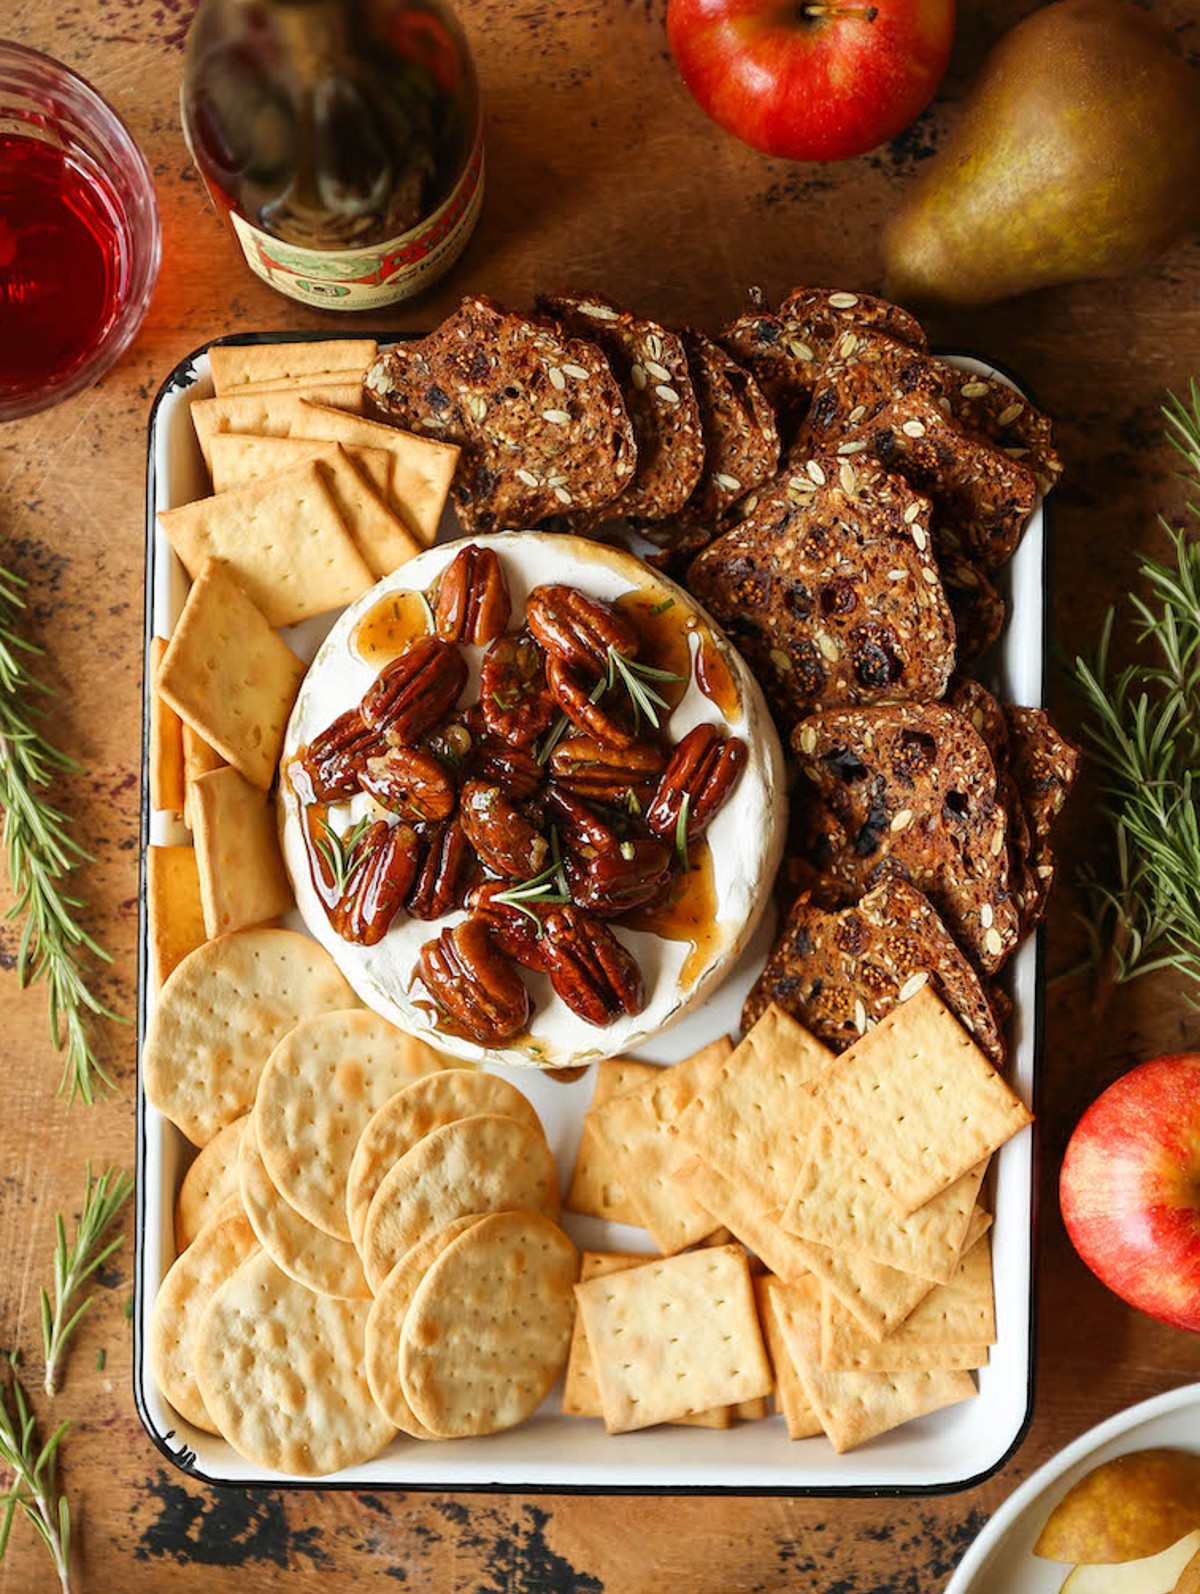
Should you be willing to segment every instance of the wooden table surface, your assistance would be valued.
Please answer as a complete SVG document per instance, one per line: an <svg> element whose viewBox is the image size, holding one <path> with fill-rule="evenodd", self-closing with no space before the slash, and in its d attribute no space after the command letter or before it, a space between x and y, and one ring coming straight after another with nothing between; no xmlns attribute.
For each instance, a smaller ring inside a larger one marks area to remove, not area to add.
<svg viewBox="0 0 1200 1594"><path fill-rule="evenodd" d="M625 1498L207 1491L170 1469L140 1429L130 1385L130 1245L103 1275L52 1414L74 1419L61 1456L77 1526L77 1587L89 1590L261 1590L322 1585L523 1594L803 1590L898 1594L938 1590L999 1501L1064 1442L1127 1404L1200 1377L1200 1341L1135 1315L1099 1286L1072 1254L1057 1214L1056 1176L1066 1138L1083 1105L1135 1060L1200 1041L1200 1019L1168 977L1123 988L1097 1017L1085 982L1068 976L1083 951L1070 882L1074 866L1105 845L1086 784L1063 835L1064 879L1048 922L1049 983L1042 1064L1039 1307L1036 1414L1024 1444L998 1475L970 1493L904 1500ZM468 288L517 302L563 280L606 289L668 318L712 326L735 311L751 282L776 295L798 282L874 286L878 227L940 137L987 46L1027 8L1016 0L989 0L963 17L952 70L936 109L891 148L839 167L787 166L757 157L711 127L686 97L667 57L660 0L463 0L488 100L489 195L481 227L458 269L427 301L379 320L410 329L433 323ZM121 111L151 161L165 232L162 275L143 331L117 369L97 388L44 415L0 429L0 558L31 581L31 633L49 649L45 675L59 690L54 734L87 768L61 791L96 859L81 875L92 926L115 958L101 989L119 1012L135 1009L145 428L162 376L196 344L231 330L339 325L273 294L249 274L207 203L179 133L178 82L189 0L7 0L0 28L82 71ZM1051 698L1066 727L1079 720L1060 662L1092 647L1106 607L1129 587L1139 547L1153 546L1155 513L1181 507L1157 413L1165 392L1200 372L1200 243L1192 239L1133 282L1088 284L930 323L935 339L989 351L1019 372L1057 418L1069 468L1054 515ZM106 1104L69 1110L56 1096L60 1065L46 1038L44 991L19 992L12 970L15 929L0 928L0 1344L19 1344L37 1367L37 1288L50 1277L53 1214L77 1204L86 1160L133 1166L135 1049L132 1030L108 1025L100 1040L118 1089ZM0 1576L2 1594L56 1586L32 1530L18 1521ZM1195 45L1195 10L1184 0L1152 0L1154 10Z"/></svg>

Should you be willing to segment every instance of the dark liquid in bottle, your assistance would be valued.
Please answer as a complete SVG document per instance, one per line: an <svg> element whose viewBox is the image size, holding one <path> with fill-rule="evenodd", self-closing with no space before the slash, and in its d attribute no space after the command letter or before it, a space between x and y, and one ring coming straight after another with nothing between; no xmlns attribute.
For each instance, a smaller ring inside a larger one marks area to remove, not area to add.
<svg viewBox="0 0 1200 1594"><path fill-rule="evenodd" d="M116 198L103 176L76 156L33 138L0 133L0 394L32 394L69 375L101 342L118 309L126 277L124 234Z"/></svg>

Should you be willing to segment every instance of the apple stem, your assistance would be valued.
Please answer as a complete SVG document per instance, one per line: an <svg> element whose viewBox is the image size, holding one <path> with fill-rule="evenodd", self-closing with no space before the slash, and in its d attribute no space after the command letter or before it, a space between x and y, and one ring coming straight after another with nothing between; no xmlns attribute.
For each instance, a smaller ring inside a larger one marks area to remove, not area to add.
<svg viewBox="0 0 1200 1594"><path fill-rule="evenodd" d="M801 14L805 19L842 18L856 18L872 23L878 16L878 7L872 4L864 7L816 3L802 5Z"/></svg>

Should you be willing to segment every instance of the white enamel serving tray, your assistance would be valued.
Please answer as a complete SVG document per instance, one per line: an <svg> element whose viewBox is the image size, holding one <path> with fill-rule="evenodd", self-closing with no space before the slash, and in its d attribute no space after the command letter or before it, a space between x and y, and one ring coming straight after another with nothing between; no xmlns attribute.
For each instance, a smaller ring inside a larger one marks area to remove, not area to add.
<svg viewBox="0 0 1200 1594"><path fill-rule="evenodd" d="M139 1072L134 1391L139 1414L152 1439L179 1467L206 1482L242 1485L312 1482L319 1486L655 1491L870 1493L934 1492L971 1486L997 1468L1021 1439L1032 1407L1032 1330L1033 1136L1023 1133L999 1152L993 1182L997 1342L975 1399L905 1426L839 1458L824 1439L790 1442L780 1417L725 1430L665 1427L614 1437L596 1420L561 1417L557 1386L531 1421L503 1435L429 1444L399 1437L380 1457L327 1479L297 1480L243 1461L225 1442L192 1428L163 1400L148 1371L146 1340L155 1293L174 1256L172 1210L191 1150L177 1130L146 1102ZM153 636L168 637L184 603L186 575L155 523L155 513L210 491L188 413L189 400L212 394L207 353L185 359L163 386L152 412L149 436L145 647ZM1044 520L1038 509L1003 579L1012 612L991 681L1004 698L1027 705L1041 705L1044 643ZM769 915L736 968L704 1005L635 1054L659 1063L678 1061L721 1034L738 1033L741 1004L768 951L773 925ZM593 1087L593 1073L566 1085L527 1069L502 1070L533 1102L555 1152L564 1189L573 1167L580 1127ZM1040 1020L1040 949L1036 937L1027 941L1011 965L1012 1018L1010 1080L1027 1103L1033 1101ZM641 1231L564 1213L564 1225L580 1247L650 1250L649 1237ZM150 811L144 770L142 845L186 842L189 838L170 815ZM285 633L295 651L310 659L336 617L335 612ZM154 996L148 991L144 889L140 938L139 1039L144 1035ZM990 375L1004 374L965 356L955 362ZM441 539L462 534L448 513Z"/></svg>
<svg viewBox="0 0 1200 1594"><path fill-rule="evenodd" d="M1064 1564L1035 1557L1032 1549L1050 1513L1074 1483L1102 1463L1135 1451L1160 1446L1200 1451L1200 1383L1192 1383L1128 1408L1090 1429L1048 1461L1005 1501L967 1552L944 1594L1057 1594L1069 1569Z"/></svg>

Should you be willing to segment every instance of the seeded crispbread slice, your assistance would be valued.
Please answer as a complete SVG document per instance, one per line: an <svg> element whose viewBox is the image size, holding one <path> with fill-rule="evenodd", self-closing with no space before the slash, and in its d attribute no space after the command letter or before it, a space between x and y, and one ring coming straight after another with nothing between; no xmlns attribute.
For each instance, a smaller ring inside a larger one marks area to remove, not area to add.
<svg viewBox="0 0 1200 1594"><path fill-rule="evenodd" d="M870 1259L887 1267L942 1284L951 1277L966 1243L987 1162L981 1162L914 1213L902 1217L888 1194L869 1180L859 1154L860 1140L853 1132L843 1132L822 1114L814 1120L800 1173L780 1220L785 1230L811 1242Z"/></svg>
<svg viewBox="0 0 1200 1594"><path fill-rule="evenodd" d="M316 1227L341 1240L351 1240L347 1211L347 1181L358 1138L374 1112L406 1085L442 1068L441 1060L431 1048L374 1013L359 1008L319 1014L298 1024L274 1047L258 1081L254 1113L259 1148L273 1184L293 1208Z"/></svg>
<svg viewBox="0 0 1200 1594"><path fill-rule="evenodd" d="M674 1128L692 1149L727 1178L755 1190L767 1211L782 1208L792 1190L804 1156L807 1122L796 1123L796 1099L805 1084L835 1057L789 1016L772 1005L722 1065L713 1083L700 1089L674 1121Z"/></svg>
<svg viewBox="0 0 1200 1594"><path fill-rule="evenodd" d="M930 542L930 502L872 459L843 459L827 450L792 456L775 483L743 500L744 518L701 552L688 569L688 587L728 630L753 667L780 721L787 724L820 708L941 697L952 673L955 653L954 625Z"/></svg>
<svg viewBox="0 0 1200 1594"><path fill-rule="evenodd" d="M156 636L150 640L147 663L150 706L148 762L151 808L182 814L184 798L182 723L173 709L160 696L158 690L158 676L168 643L166 639Z"/></svg>
<svg viewBox="0 0 1200 1594"><path fill-rule="evenodd" d="M239 1190L245 1211L264 1249L283 1272L310 1290L342 1299L367 1299L371 1294L357 1251L348 1241L338 1239L315 1227L286 1200L272 1181L260 1153L253 1114L239 1143L238 1162Z"/></svg>
<svg viewBox="0 0 1200 1594"><path fill-rule="evenodd" d="M821 1330L821 1367L827 1371L900 1371L921 1368L975 1368L984 1365L996 1336L989 1238L985 1234L964 1255L950 1280L930 1291L901 1325L880 1341L866 1335L854 1317L828 1288L823 1295Z"/></svg>
<svg viewBox="0 0 1200 1594"><path fill-rule="evenodd" d="M363 1232L363 1264L372 1288L378 1288L397 1261L426 1235L467 1214L521 1209L555 1219L560 1208L556 1163L543 1135L523 1122L497 1115L481 1114L447 1124L421 1139L387 1174L371 1202Z"/></svg>
<svg viewBox="0 0 1200 1594"><path fill-rule="evenodd" d="M999 799L995 766L984 740L965 717L941 703L901 703L831 711L815 714L796 727L791 740L802 771L813 785L815 798L805 818L806 855L819 876L813 899L834 908L858 899L891 875L900 874L927 896L960 946L986 974L997 970L1016 947L1019 930L1018 914L1010 893L1006 814Z"/></svg>
<svg viewBox="0 0 1200 1594"><path fill-rule="evenodd" d="M445 1068L436 1054L431 1054L432 1066L422 1076L397 1090L379 1106L361 1130L353 1151L345 1181L344 1209L350 1236L361 1249L367 1215L376 1191L391 1168L427 1134L450 1123L478 1115L501 1115L524 1123L532 1130L542 1134L542 1124L531 1104L517 1087L499 1075L460 1068Z"/></svg>
<svg viewBox="0 0 1200 1594"><path fill-rule="evenodd" d="M454 1240L482 1219L473 1214L458 1219L419 1243L390 1272L373 1301L366 1328L365 1369L372 1394L382 1413L397 1427L412 1437L427 1440L437 1437L413 1414L399 1376L400 1338L404 1320L417 1288L431 1265Z"/></svg>
<svg viewBox="0 0 1200 1594"><path fill-rule="evenodd" d="M253 929L209 941L181 963L163 987L150 1020L142 1055L143 1080L148 1100L198 1146L203 1146L224 1126L251 1109L262 1068L278 1041L299 1021L317 1013L355 1006L357 998L328 953L308 936L279 929Z"/></svg>
<svg viewBox="0 0 1200 1594"><path fill-rule="evenodd" d="M1078 774L1081 755L1079 749L1062 737L1042 710L1006 704L1003 709L1009 732L1013 783L1025 817L1029 840L1024 897L1022 905L1022 927L1025 931L1036 925L1044 915L1055 872L1054 854L1050 842L1050 835Z"/></svg>
<svg viewBox="0 0 1200 1594"><path fill-rule="evenodd" d="M507 311L488 297L466 297L455 312L424 340L399 344L383 353L367 374L364 385L373 409L391 422L460 445L462 454L451 490L461 525L469 533L530 526L565 510L598 511L623 492L633 478L637 455L633 431L616 379L601 351L586 340L566 336L552 322Z"/></svg>
<svg viewBox="0 0 1200 1594"><path fill-rule="evenodd" d="M891 1373L828 1373L821 1369L821 1284L814 1278L787 1285L774 1281L770 1287L774 1310L807 1398L837 1453L843 1453L901 1424L973 1396L977 1387L968 1372L926 1370Z"/></svg>
<svg viewBox="0 0 1200 1594"><path fill-rule="evenodd" d="M253 345L213 344L208 351L214 389L218 397L248 384L322 376L327 373L354 370L363 373L379 352L375 339L335 339L304 342L259 344Z"/></svg>
<svg viewBox="0 0 1200 1594"><path fill-rule="evenodd" d="M273 1470L300 1475L327 1474L366 1461L386 1446L396 1431L375 1405L364 1372L367 1301L334 1299L313 1292L287 1277L264 1252L251 1258L215 1292L202 1317L196 1342L195 1371L204 1402L223 1436L247 1460Z"/></svg>
<svg viewBox="0 0 1200 1594"><path fill-rule="evenodd" d="M651 1078L644 1086L623 1094L591 1112L594 1129L613 1160L616 1172L634 1207L640 1224L648 1230L662 1254L672 1254L704 1239L717 1226L711 1214L692 1200L674 1175L692 1156L691 1148L670 1133L656 1107L655 1093L660 1081ZM734 1048L727 1037L722 1037L679 1065L695 1082L695 1089L714 1079Z"/></svg>
<svg viewBox="0 0 1200 1594"><path fill-rule="evenodd" d="M156 991L179 964L205 941L206 935L195 849L189 846L152 846L146 850L146 896L151 980Z"/></svg>
<svg viewBox="0 0 1200 1594"><path fill-rule="evenodd" d="M267 790L275 775L288 718L306 668L302 661L291 651L218 560L208 559L192 586L163 661L160 677L160 691L184 721L256 786Z"/></svg>
<svg viewBox="0 0 1200 1594"><path fill-rule="evenodd" d="M767 1213L753 1190L723 1177L697 1158L682 1169L679 1178L699 1202L721 1218L733 1234L776 1275L786 1280L813 1273L826 1283L871 1338L879 1338L902 1322L921 1298L934 1287L932 1281L898 1271L865 1257L837 1250L798 1237L785 1230L775 1216Z"/></svg>
<svg viewBox="0 0 1200 1594"><path fill-rule="evenodd" d="M603 1416L602 1402L583 1316L576 1311L564 1380L561 1410L563 1414L599 1418ZM643 1265L654 1259L644 1254L585 1251L581 1255L580 1282ZM675 1425L721 1428L729 1426L733 1415L730 1407L723 1406L673 1419Z"/></svg>
<svg viewBox="0 0 1200 1594"><path fill-rule="evenodd" d="M601 1393L607 1431L624 1432L771 1393L771 1372L759 1328L747 1258L739 1245L688 1252L576 1286L576 1297L584 1319Z"/></svg>
<svg viewBox="0 0 1200 1594"><path fill-rule="evenodd" d="M249 1116L243 1115L225 1126L196 1155L182 1181L175 1207L175 1232L177 1253L183 1252L230 1197L236 1198L240 1209L240 1196L238 1176L238 1154L241 1135Z"/></svg>
<svg viewBox="0 0 1200 1594"><path fill-rule="evenodd" d="M812 1084L810 1093L835 1127L839 1141L859 1163L865 1178L887 1195L901 1215L913 1215L986 1159L1033 1118L928 984L893 1010Z"/></svg>
<svg viewBox="0 0 1200 1594"><path fill-rule="evenodd" d="M771 478L779 462L780 443L774 413L751 373L735 361L716 342L694 329L684 329L680 334L687 356L688 368L699 407L705 449L703 469L691 497L677 515L659 522L643 522L639 529L662 547L688 554L703 547L719 533L721 517L732 503Z"/></svg>
<svg viewBox="0 0 1200 1594"><path fill-rule="evenodd" d="M147 1345L151 1373L164 1396L184 1419L208 1433L220 1432L207 1410L195 1378L193 1359L197 1332L204 1307L219 1286L259 1249L259 1243L245 1214L239 1214L206 1226L166 1273L155 1299Z"/></svg>
<svg viewBox="0 0 1200 1594"><path fill-rule="evenodd" d="M399 1373L405 1395L417 1419L440 1437L455 1438L501 1432L525 1420L542 1402L562 1369L567 1355L574 1309L572 1291L580 1261L572 1241L547 1217L527 1211L507 1211L486 1216L453 1241L429 1268L415 1292L400 1331Z"/></svg>
<svg viewBox="0 0 1200 1594"><path fill-rule="evenodd" d="M637 454L636 471L628 487L603 511L605 515L660 520L681 510L698 483L704 460L704 442L698 405L681 339L659 323L624 309L596 294L557 293L538 295L537 304L573 335L594 342L606 357L619 384L632 426Z"/></svg>
<svg viewBox="0 0 1200 1594"><path fill-rule="evenodd" d="M943 584L954 620L956 636L956 662L959 669L973 667L999 637L1003 631L1007 615L1007 606L998 589L976 562L961 554L952 554L943 549L938 562Z"/></svg>
<svg viewBox="0 0 1200 1594"><path fill-rule="evenodd" d="M391 470L391 458L384 449L345 447L336 442L294 437L257 436L238 433L217 433L210 439L213 491L220 493L258 479L275 476L300 464L334 458L340 449L379 496L386 498Z"/></svg>
<svg viewBox="0 0 1200 1594"><path fill-rule="evenodd" d="M211 937L270 922L286 913L293 906L293 895L281 855L275 810L267 795L230 766L203 775L191 786L192 816L199 889L206 933Z"/></svg>
<svg viewBox="0 0 1200 1594"><path fill-rule="evenodd" d="M743 1007L742 1027L750 1027L773 1001L834 1050L843 1051L876 1022L932 978L935 988L991 1060L1000 1067L1006 1055L1003 1036L984 984L923 893L898 876L884 881L856 904L839 911L826 911L803 896L794 904L766 964Z"/></svg>
<svg viewBox="0 0 1200 1594"><path fill-rule="evenodd" d="M583 1121L572 1178L564 1204L568 1211L635 1226L639 1223L638 1214L620 1182L608 1151L594 1131L591 1114L613 1097L661 1075L663 1071L651 1065L616 1057L597 1064L592 1101Z"/></svg>
<svg viewBox="0 0 1200 1594"><path fill-rule="evenodd" d="M225 561L230 574L273 627L285 626L348 604L370 588L374 578L351 537L320 466L312 461L282 473L157 514L159 526L194 579L211 557Z"/></svg>
<svg viewBox="0 0 1200 1594"><path fill-rule="evenodd" d="M818 1417L806 1397L773 1306L772 1293L773 1273L764 1273L753 1278L753 1285L757 1312L774 1379L774 1393L776 1408L784 1417L789 1439L793 1441L822 1434L824 1430Z"/></svg>
<svg viewBox="0 0 1200 1594"><path fill-rule="evenodd" d="M310 388L298 387L280 391L244 394L232 393L212 398L193 400L190 405L190 414L205 463L211 471L210 443L212 436L225 432L238 432L256 435L292 435L291 427L307 392L315 392L322 407L350 412L352 416L362 417L364 405L361 383L335 388L316 382Z"/></svg>

